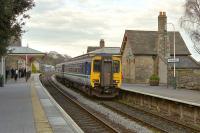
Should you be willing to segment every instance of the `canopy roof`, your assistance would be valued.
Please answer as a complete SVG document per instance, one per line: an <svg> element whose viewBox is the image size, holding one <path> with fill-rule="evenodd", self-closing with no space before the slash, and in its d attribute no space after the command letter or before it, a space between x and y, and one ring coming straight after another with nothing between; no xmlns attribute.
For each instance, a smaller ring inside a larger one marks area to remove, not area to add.
<svg viewBox="0 0 200 133"><path fill-rule="evenodd" d="M8 51L9 51L8 55L44 55L46 54L37 50L31 49L33 48L25 47L10 47L12 46L8 47Z"/></svg>

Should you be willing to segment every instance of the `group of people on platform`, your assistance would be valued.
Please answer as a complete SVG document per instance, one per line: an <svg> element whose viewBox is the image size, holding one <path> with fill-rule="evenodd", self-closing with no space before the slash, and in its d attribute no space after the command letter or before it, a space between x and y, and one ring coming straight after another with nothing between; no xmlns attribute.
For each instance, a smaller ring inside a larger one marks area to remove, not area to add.
<svg viewBox="0 0 200 133"><path fill-rule="evenodd" d="M10 78L13 79L14 78L16 82L18 78L24 78L25 77L27 82L28 79L31 75L31 71L26 71L26 69L25 68L15 69L11 68L13 69L6 69L6 81L7 81L9 74L10 76Z"/></svg>

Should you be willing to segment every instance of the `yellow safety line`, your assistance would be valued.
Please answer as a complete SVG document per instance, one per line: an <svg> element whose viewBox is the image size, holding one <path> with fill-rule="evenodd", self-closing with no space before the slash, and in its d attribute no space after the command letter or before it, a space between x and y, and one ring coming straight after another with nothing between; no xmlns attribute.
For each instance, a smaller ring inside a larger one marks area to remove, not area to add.
<svg viewBox="0 0 200 133"><path fill-rule="evenodd" d="M32 83L31 85L31 93L32 101L33 111L34 121L37 132L38 133L53 133L52 129L48 121L44 111L40 102L37 94L35 89L36 89Z"/></svg>

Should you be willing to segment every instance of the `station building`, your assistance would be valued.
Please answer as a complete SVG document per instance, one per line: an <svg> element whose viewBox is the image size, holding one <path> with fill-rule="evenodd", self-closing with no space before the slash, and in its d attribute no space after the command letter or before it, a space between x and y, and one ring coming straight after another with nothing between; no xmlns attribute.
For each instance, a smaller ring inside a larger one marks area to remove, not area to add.
<svg viewBox="0 0 200 133"><path fill-rule="evenodd" d="M167 17L165 12L160 12L158 19L158 31L130 30L125 31L120 51L122 55L123 77L123 81L126 83L142 83L146 84L149 83L149 79L152 74L156 74L159 76L161 84L172 85L173 81L173 63L168 63L168 59L173 57L173 53L174 49L173 47L174 35L174 31L167 31ZM175 50L175 54L176 58L179 58L179 62L176 63L176 71L177 87L181 88L196 89L200 90L200 65L189 55L191 55L183 39L178 31L175 31L175 43L176 45Z"/></svg>

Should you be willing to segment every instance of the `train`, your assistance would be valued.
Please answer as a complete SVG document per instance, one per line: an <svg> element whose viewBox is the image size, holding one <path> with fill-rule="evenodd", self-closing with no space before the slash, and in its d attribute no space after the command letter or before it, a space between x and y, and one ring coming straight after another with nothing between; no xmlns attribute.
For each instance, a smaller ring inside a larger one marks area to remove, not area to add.
<svg viewBox="0 0 200 133"><path fill-rule="evenodd" d="M122 73L121 56L119 50L119 48L105 48L107 47L100 49L73 58L63 63L57 64L56 67L56 75L65 84L69 86L72 86L80 89L89 95L103 98L113 98L119 95L119 92L122 81Z"/></svg>

